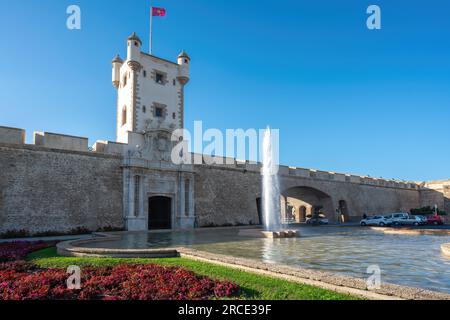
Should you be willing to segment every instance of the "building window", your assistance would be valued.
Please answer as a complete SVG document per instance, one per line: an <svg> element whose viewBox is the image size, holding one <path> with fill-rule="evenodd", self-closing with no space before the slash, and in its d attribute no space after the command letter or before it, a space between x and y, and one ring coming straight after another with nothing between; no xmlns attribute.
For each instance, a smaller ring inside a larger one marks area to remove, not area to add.
<svg viewBox="0 0 450 320"><path fill-rule="evenodd" d="M159 84L164 84L164 75L162 74L157 72L155 75L155 81Z"/></svg>
<svg viewBox="0 0 450 320"><path fill-rule="evenodd" d="M136 217L139 216L139 202L140 196L139 198L140 192L140 176L135 176L134 181L134 214Z"/></svg>
<svg viewBox="0 0 450 320"><path fill-rule="evenodd" d="M126 124L127 122L127 109L125 105L122 110L122 126Z"/></svg>
<svg viewBox="0 0 450 320"><path fill-rule="evenodd" d="M185 181L185 216L189 216L189 212L190 200L189 195L190 197L190 181L191 180L187 179Z"/></svg>
<svg viewBox="0 0 450 320"><path fill-rule="evenodd" d="M162 103L153 102L152 106L151 107L151 112L154 118L157 118L163 120L167 118L165 117L171 116L168 114L167 105L161 104Z"/></svg>
<svg viewBox="0 0 450 320"><path fill-rule="evenodd" d="M146 106L143 106L142 111L144 113L146 113Z"/></svg>
<svg viewBox="0 0 450 320"><path fill-rule="evenodd" d="M147 73L144 69L143 74L144 79L147 75Z"/></svg>
<svg viewBox="0 0 450 320"><path fill-rule="evenodd" d="M162 85L166 85L167 82L168 84L168 74L165 72L159 70L153 69L151 73L151 78L157 83Z"/></svg>
<svg viewBox="0 0 450 320"><path fill-rule="evenodd" d="M175 119L176 119L176 115L175 111L172 115L172 118Z"/></svg>
<svg viewBox="0 0 450 320"><path fill-rule="evenodd" d="M176 83L176 80L174 78L173 80L173 84L175 87Z"/></svg>
<svg viewBox="0 0 450 320"><path fill-rule="evenodd" d="M126 87L127 83L127 75L125 74L123 78L123 87Z"/></svg>

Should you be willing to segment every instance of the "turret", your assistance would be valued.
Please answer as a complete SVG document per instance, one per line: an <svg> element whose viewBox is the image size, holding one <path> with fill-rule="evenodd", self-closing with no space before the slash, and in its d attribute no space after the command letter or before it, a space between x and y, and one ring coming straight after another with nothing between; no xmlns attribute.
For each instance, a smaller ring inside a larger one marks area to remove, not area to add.
<svg viewBox="0 0 450 320"><path fill-rule="evenodd" d="M128 36L127 47L127 56L128 64L133 70L139 66L140 64L140 57L142 42L135 32L129 37Z"/></svg>
<svg viewBox="0 0 450 320"><path fill-rule="evenodd" d="M120 70L123 64L123 60L121 59L119 55L117 55L112 61L112 80L113 86L117 89L118 89L120 82Z"/></svg>
<svg viewBox="0 0 450 320"><path fill-rule="evenodd" d="M177 78L179 82L183 85L185 85L189 80L190 75L189 74L189 67L190 59L189 57L184 50L178 55L177 62L180 67L179 68L179 74Z"/></svg>

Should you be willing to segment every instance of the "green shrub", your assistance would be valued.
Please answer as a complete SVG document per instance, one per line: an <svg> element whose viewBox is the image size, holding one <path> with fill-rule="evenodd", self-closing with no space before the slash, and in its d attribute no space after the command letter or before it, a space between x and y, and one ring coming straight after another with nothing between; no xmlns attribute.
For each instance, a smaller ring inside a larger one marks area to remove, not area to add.
<svg viewBox="0 0 450 320"><path fill-rule="evenodd" d="M412 215L434 215L435 213L435 209L429 206L426 207L411 209L410 212ZM437 209L438 215L444 216L442 215L447 215L447 213L445 211L441 210L439 208Z"/></svg>

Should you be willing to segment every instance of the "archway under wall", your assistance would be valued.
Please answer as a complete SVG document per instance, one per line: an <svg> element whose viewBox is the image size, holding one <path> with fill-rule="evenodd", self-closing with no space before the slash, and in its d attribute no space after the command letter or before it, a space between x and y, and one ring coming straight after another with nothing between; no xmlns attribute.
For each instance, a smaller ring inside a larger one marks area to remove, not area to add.
<svg viewBox="0 0 450 320"><path fill-rule="evenodd" d="M316 212L320 212L331 222L336 222L337 220L336 208L334 208L333 201L330 195L320 190L311 187L301 186L297 186L286 189L281 193L284 198L285 206L282 205L282 219L298 223L304 223L308 217L312 216Z"/></svg>

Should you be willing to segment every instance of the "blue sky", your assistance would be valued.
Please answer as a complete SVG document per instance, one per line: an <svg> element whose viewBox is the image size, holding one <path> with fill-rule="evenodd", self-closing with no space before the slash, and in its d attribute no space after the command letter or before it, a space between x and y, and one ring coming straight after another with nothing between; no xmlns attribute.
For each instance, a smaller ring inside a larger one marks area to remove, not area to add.
<svg viewBox="0 0 450 320"><path fill-rule="evenodd" d="M450 5L448 1L360 0L273 1L263 0L157 0L153 5L167 8L167 18L155 18L154 55L173 60L182 48L191 55L191 81L186 90L186 127L191 130L194 120L202 120L206 128L263 128L269 125L280 130L280 156L282 164L389 178L426 180L450 177L450 21ZM116 93L111 84L111 60L116 53L126 56L126 37L135 30L144 41L144 48L148 48L148 23L149 1L55 0L0 0L0 71L0 125L27 129L27 141L31 143L33 131L48 131L89 137L91 145L97 139L115 140ZM66 7L71 4L80 5L82 12L82 31L69 31L66 27ZM382 31L369 31L366 27L366 8L371 4L378 4L382 10Z"/></svg>

